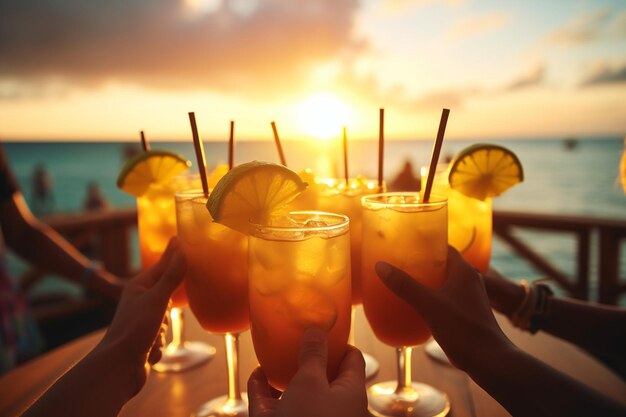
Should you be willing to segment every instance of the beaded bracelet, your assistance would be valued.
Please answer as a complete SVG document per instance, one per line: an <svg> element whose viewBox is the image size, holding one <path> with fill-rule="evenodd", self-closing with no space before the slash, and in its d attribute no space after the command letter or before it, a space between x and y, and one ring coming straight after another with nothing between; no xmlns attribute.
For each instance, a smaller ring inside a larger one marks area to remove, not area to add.
<svg viewBox="0 0 626 417"><path fill-rule="evenodd" d="M534 334L542 327L550 313L550 299L553 295L553 293L549 286L543 283L535 283L533 287L536 295L534 304L533 313L530 318L530 324L528 331L532 334Z"/></svg>

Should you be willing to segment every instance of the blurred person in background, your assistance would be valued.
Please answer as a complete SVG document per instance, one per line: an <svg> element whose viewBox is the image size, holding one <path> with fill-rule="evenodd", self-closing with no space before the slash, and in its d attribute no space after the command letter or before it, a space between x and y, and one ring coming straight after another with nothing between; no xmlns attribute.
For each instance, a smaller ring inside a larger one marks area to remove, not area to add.
<svg viewBox="0 0 626 417"><path fill-rule="evenodd" d="M54 198L52 188L52 180L48 172L45 168L43 164L39 163L35 167L33 174L33 212L37 215L51 214L54 210Z"/></svg>
<svg viewBox="0 0 626 417"><path fill-rule="evenodd" d="M21 258L40 269L60 276L79 285L92 294L115 300L119 298L123 285L122 280L106 271L96 262L92 262L56 232L38 219L31 213L9 166L4 148L0 143L0 332L0 373L6 372L14 366L40 353L43 347L43 341L31 314L25 295L19 290L19 284L11 275L7 267L6 248L9 248Z"/></svg>
<svg viewBox="0 0 626 417"><path fill-rule="evenodd" d="M110 205L103 193L101 188L97 182L91 181L87 186L87 190L85 198L83 205L83 208L88 211L95 211L107 209L111 206Z"/></svg>

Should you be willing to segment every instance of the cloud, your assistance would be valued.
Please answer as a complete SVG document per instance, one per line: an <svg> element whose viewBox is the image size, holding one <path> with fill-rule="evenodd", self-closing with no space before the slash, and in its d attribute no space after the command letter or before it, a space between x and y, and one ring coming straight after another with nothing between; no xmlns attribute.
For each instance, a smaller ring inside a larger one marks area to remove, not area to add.
<svg viewBox="0 0 626 417"><path fill-rule="evenodd" d="M311 65L331 59L352 46L351 29L353 16L358 6L358 0L246 0L138 0L116 1L79 0L53 1L29 0L0 0L0 79L17 81L54 79L87 86L99 85L111 80L137 84L146 87L166 89L208 89L220 91L235 91L240 95L260 96L273 93L269 86L280 85L282 90L296 89L303 83Z"/></svg>
<svg viewBox="0 0 626 417"><path fill-rule="evenodd" d="M429 5L442 5L447 7L456 8L460 7L466 4L469 0L383 0L381 6L384 11L393 14L403 13L409 10L423 7Z"/></svg>
<svg viewBox="0 0 626 417"><path fill-rule="evenodd" d="M562 27L549 34L546 39L547 43L564 45L571 44L580 44L595 41L602 39L618 38L622 38L626 36L626 12L617 13L609 9L600 9L577 17Z"/></svg>
<svg viewBox="0 0 626 417"><path fill-rule="evenodd" d="M590 86L610 84L622 83L626 82L626 64L618 68L610 68L605 65L600 66L589 75L581 84L581 86Z"/></svg>
<svg viewBox="0 0 626 417"><path fill-rule="evenodd" d="M545 72L545 67L542 65L537 65L534 69L518 78L513 80L506 85L503 90L506 91L513 91L522 89L526 88L540 84L544 80Z"/></svg>
<svg viewBox="0 0 626 417"><path fill-rule="evenodd" d="M461 40L469 37L481 35L498 29L504 26L509 19L508 15L501 13L496 13L495 12L472 16L455 22L445 35L445 38L451 41Z"/></svg>
<svg viewBox="0 0 626 417"><path fill-rule="evenodd" d="M429 91L421 94L409 94L407 87L401 84L396 84L384 89L377 77L371 74L359 76L348 64L342 71L337 80L336 91L344 91L346 96L351 92L358 92L354 99L362 103L367 102L374 106L394 107L408 111L430 111L445 107L461 108L469 98L484 93L482 88L470 86L462 86L454 88Z"/></svg>

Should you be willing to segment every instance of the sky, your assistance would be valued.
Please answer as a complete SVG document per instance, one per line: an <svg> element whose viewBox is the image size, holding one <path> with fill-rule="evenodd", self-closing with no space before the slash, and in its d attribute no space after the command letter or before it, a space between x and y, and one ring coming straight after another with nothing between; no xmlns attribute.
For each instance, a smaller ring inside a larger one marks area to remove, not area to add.
<svg viewBox="0 0 626 417"><path fill-rule="evenodd" d="M235 120L235 137L242 140L272 140L271 121L275 121L282 140L338 138L344 125L351 139L377 139L380 107L385 109L385 138L390 139L433 139L443 107L451 110L445 137L463 139L626 135L626 3L622 0L359 0L0 0L0 140L136 140L143 129L151 140L191 140L188 112L194 111L203 140L227 140L230 121Z"/></svg>

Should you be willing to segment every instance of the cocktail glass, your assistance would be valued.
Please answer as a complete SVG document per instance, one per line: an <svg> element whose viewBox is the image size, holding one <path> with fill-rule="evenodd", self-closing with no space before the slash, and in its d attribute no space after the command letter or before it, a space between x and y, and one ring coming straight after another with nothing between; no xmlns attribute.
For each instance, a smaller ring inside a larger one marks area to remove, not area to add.
<svg viewBox="0 0 626 417"><path fill-rule="evenodd" d="M367 179L362 176L347 180L343 179L318 179L316 184L317 196L317 205L316 209L324 211L338 213L348 216L350 220L350 245L352 292L352 327L349 340L350 344L355 345L354 326L356 307L362 303L361 252L361 236L362 212L361 197L385 191L383 183L383 190L380 190L377 181ZM366 378L368 379L374 376L379 370L379 363L372 355L362 352L366 365Z"/></svg>
<svg viewBox="0 0 626 417"><path fill-rule="evenodd" d="M271 385L283 391L298 368L299 344L305 330L310 327L320 328L328 332L328 376L331 381L336 377L339 365L346 351L351 319L350 313L351 299L349 220L346 216L320 212L292 212L269 225L250 223L249 248L249 291L252 340L257 357Z"/></svg>
<svg viewBox="0 0 626 417"><path fill-rule="evenodd" d="M207 198L201 190L180 191L176 196L176 214L178 233L182 248L187 260L187 273L185 281L190 308L203 328L209 332L223 334L225 341L228 376L228 390L227 395L220 396L202 405L193 415L199 417L211 416L216 417L220 416L239 417L248 415L247 395L241 392L238 371L238 335L249 328L247 248L247 237L243 234L213 221L206 207Z"/></svg>
<svg viewBox="0 0 626 417"><path fill-rule="evenodd" d="M483 201L472 198L450 188L448 181L449 168L448 164L439 164L436 169L432 192L448 197L448 240L451 246L458 250L465 259L482 273L488 272L492 241L492 198ZM450 364L449 360L440 346L434 339L425 345L425 350L429 356L443 363ZM421 167L422 189L424 189L429 167Z"/></svg>
<svg viewBox="0 0 626 417"><path fill-rule="evenodd" d="M369 410L376 416L400 416L404 417L445 416L450 408L447 395L426 384L413 382L411 376L411 353L413 347L423 344L431 335L430 329L420 315L410 306L386 287L375 273L376 261L385 261L405 271L422 284L431 287L441 287L445 280L447 253L447 200L443 197L432 194L429 203L420 202L419 193L404 192L371 195L362 198L363 212L362 260L363 264L363 302L365 314L377 338L387 345L397 347L398 380L378 383L368 388Z"/></svg>
<svg viewBox="0 0 626 417"><path fill-rule="evenodd" d="M142 264L144 270L149 268L158 262L171 237L176 236L176 222L174 196L176 191L197 186L200 178L196 175L181 175L163 184L153 184L145 194L137 199L139 245ZM172 332L172 340L164 349L161 360L153 366L154 370L160 372L180 372L202 364L212 358L215 354L215 347L205 343L185 340L183 309L188 304L187 293L182 282L171 296L172 306L168 311Z"/></svg>

